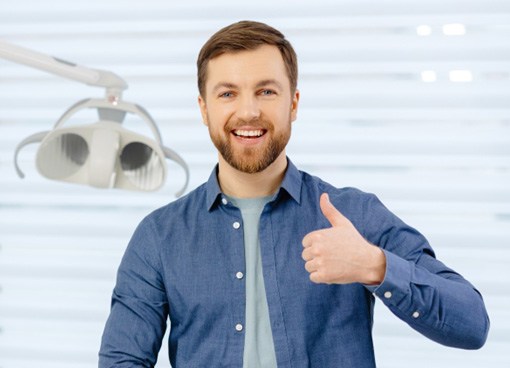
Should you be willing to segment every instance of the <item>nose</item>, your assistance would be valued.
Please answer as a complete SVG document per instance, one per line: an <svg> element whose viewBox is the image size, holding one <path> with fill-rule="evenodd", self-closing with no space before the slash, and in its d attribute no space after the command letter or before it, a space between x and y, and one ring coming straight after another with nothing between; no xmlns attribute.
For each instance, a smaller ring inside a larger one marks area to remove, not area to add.
<svg viewBox="0 0 510 368"><path fill-rule="evenodd" d="M247 95L243 95L238 101L239 101L237 109L237 115L240 120L247 122L249 122L260 117L260 107L258 102L256 96Z"/></svg>

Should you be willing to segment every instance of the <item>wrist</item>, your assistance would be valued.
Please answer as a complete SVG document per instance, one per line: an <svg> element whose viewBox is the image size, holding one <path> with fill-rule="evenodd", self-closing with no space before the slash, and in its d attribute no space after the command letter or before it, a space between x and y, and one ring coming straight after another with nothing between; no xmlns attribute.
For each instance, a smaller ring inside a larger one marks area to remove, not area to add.
<svg viewBox="0 0 510 368"><path fill-rule="evenodd" d="M366 277L367 277L366 282L363 283L366 285L377 285L381 284L384 280L386 271L386 257L383 251L378 246L370 245L371 249L371 253L368 271L367 270Z"/></svg>

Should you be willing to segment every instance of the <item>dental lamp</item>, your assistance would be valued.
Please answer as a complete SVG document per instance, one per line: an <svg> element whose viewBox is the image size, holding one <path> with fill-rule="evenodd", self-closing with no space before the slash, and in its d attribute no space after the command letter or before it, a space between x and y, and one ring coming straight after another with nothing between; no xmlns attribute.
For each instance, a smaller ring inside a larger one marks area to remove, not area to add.
<svg viewBox="0 0 510 368"><path fill-rule="evenodd" d="M128 86L124 80L112 72L88 68L50 56L11 44L0 40L0 57L93 86L104 87L107 95L103 99L90 98L79 101L70 107L58 120L51 131L42 131L29 136L19 143L14 153L14 163L16 171L20 178L25 178L18 164L18 155L21 149L29 144L41 143L36 155L36 168L41 175L50 179L93 186L99 188L116 188L129 190L150 191L159 189L166 180L167 170L165 159L173 160L184 169L186 177L184 186L177 192L176 197L183 194L189 182L189 170L185 161L174 151L163 145L161 135L154 120L144 108L138 105L120 100L123 92ZM96 109L100 120L94 124L63 127L69 118L77 112L86 108ZM151 129L154 139L139 134L124 128L122 124L127 113L133 114L141 118Z"/></svg>

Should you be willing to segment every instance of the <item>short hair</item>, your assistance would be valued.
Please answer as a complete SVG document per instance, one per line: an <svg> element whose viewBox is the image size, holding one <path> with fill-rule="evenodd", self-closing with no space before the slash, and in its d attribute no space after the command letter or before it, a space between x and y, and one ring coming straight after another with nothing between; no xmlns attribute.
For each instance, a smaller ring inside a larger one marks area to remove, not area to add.
<svg viewBox="0 0 510 368"><path fill-rule="evenodd" d="M292 93L296 91L298 74L297 56L291 44L280 31L264 23L252 21L241 21L232 24L221 29L209 38L200 51L197 61L197 79L199 92L202 97L205 97L205 85L207 78L207 68L209 60L229 52L237 52L245 50L253 50L263 45L272 45L278 48L282 56L290 83Z"/></svg>

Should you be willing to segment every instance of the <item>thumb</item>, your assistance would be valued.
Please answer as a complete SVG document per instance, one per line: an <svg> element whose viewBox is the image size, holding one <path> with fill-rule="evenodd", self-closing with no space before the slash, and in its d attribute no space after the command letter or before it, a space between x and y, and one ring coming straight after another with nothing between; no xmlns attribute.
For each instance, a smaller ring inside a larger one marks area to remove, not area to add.
<svg viewBox="0 0 510 368"><path fill-rule="evenodd" d="M320 198L320 207L323 214L333 227L340 226L350 222L346 217L333 206L329 199L329 195L327 193L323 193Z"/></svg>

